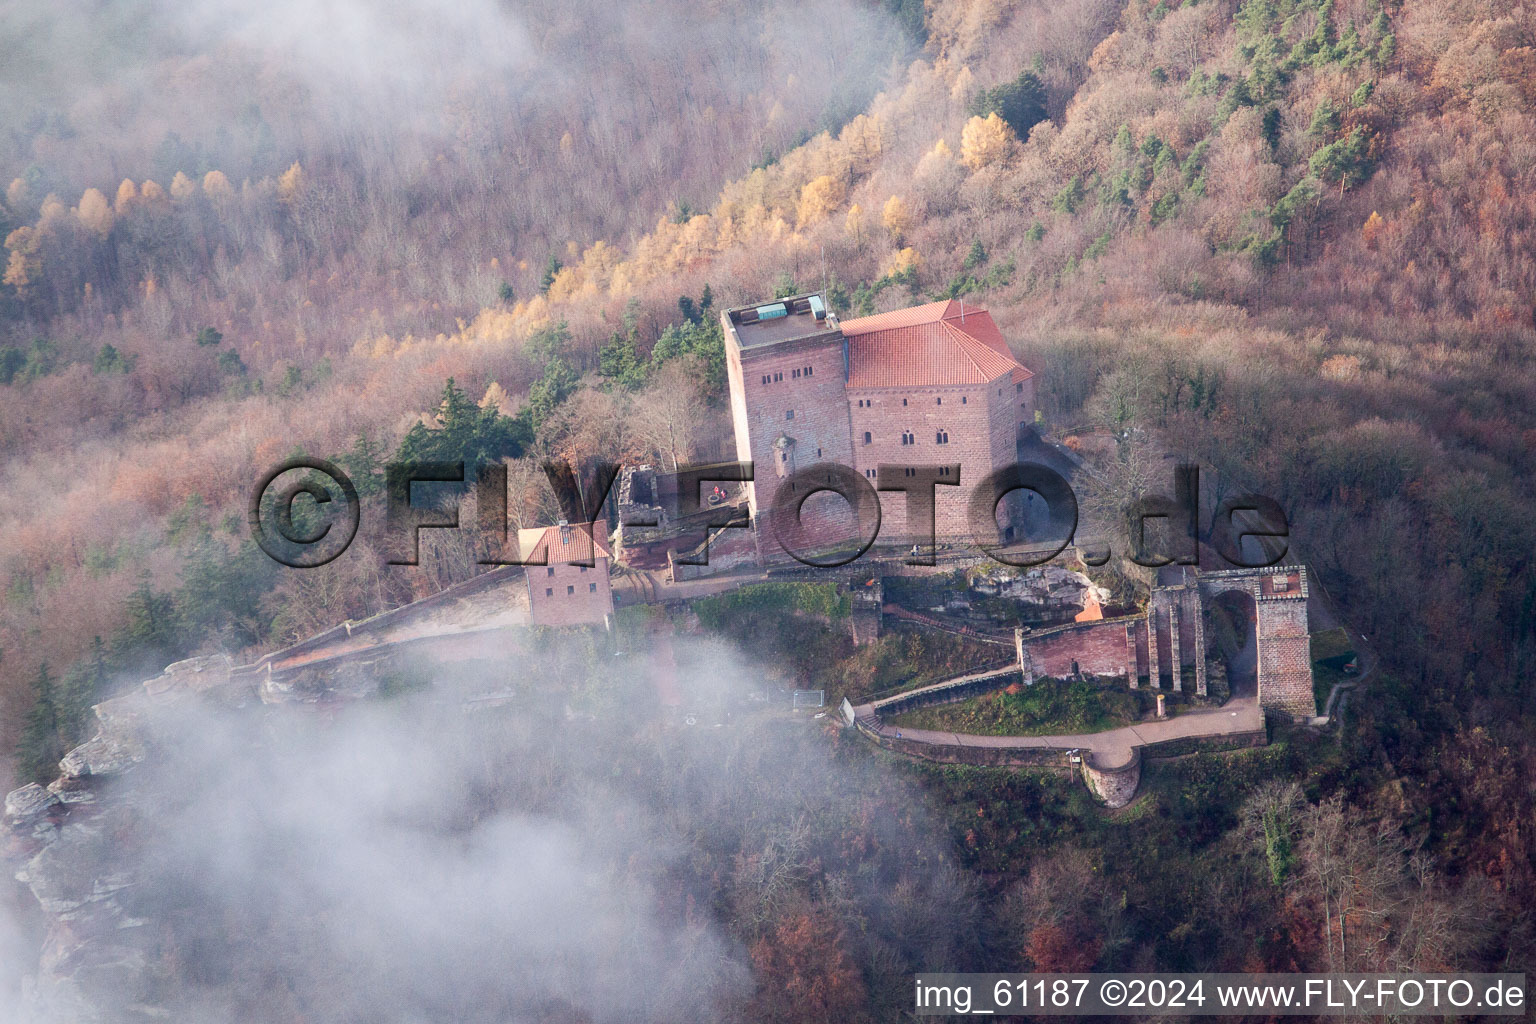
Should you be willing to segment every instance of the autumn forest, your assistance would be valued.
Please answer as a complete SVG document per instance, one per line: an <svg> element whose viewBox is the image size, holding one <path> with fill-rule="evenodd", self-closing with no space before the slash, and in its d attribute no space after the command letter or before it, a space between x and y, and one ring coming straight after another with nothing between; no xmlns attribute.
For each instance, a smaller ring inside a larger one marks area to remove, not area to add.
<svg viewBox="0 0 1536 1024"><path fill-rule="evenodd" d="M712 1019L809 1022L903 1020L909 974L943 962L969 970L1525 970L1536 951L1536 517L1536 10L1490 0L763 0L720 2L405 4L397 23L364 5L208 3L197 16L74 1L0 17L12 72L0 80L0 744L5 782L30 783L90 731L88 705L180 658L223 651L237 661L440 590L481 571L466 539L425 533L420 566L388 566L381 533L384 462L454 450L508 463L515 527L558 517L543 461L681 463L732 457L719 309L814 289L848 317L950 297L985 306L1038 381L1043 433L1116 435L1129 480L1141 435L1282 502L1299 556L1382 658L1330 732L1287 735L1249 757L1197 756L1161 770L1134 816L1112 818L1073 789L1023 772L885 766L859 797L807 776L807 818L749 780L731 797L770 809L724 843L725 808L695 799L681 829L698 840L675 861L678 921L716 920L753 975ZM284 571L251 545L244 515L249 489L267 468L298 453L345 465L364 496L364 532L346 557L315 571ZM877 678L876 658L936 659L935 650L854 651L758 610L715 631L725 640L764 645L797 669ZM868 772L867 753L832 735L817 742L828 771ZM710 772L693 762L674 767L695 788Z"/></svg>

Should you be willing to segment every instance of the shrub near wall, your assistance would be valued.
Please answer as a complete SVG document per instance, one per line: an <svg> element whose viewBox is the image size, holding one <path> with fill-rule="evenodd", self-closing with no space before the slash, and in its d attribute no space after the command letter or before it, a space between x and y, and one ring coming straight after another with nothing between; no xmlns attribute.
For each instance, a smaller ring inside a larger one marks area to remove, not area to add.
<svg viewBox="0 0 1536 1024"><path fill-rule="evenodd" d="M830 622L846 618L850 612L850 602L846 593L840 593L837 585L829 583L777 582L745 586L730 592L697 600L692 606L702 626L717 630L740 616L767 612L794 613L818 617Z"/></svg>

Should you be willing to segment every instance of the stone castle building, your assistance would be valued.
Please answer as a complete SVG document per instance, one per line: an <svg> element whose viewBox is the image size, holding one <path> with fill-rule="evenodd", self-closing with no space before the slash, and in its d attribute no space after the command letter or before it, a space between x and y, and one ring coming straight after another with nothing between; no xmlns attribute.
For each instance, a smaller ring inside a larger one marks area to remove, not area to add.
<svg viewBox="0 0 1536 1024"><path fill-rule="evenodd" d="M608 623L614 608L609 567L612 556L600 529L594 531L593 524L560 524L556 526L518 530L518 541L521 559L526 564L530 624L542 626L564 626Z"/></svg>
<svg viewBox="0 0 1536 1024"><path fill-rule="evenodd" d="M722 312L737 459L755 463L755 481L747 487L753 521L772 507L781 485L790 475L822 462L850 467L874 484L879 464L941 467L942 479L954 474L960 486L936 486L936 533L940 538L969 536L968 500L976 485L994 470L1015 462L1020 427L1035 420L1035 376L1016 360L988 312L952 299L840 322L817 293ZM905 495L897 490L880 493L881 544L904 544L920 538L907 529ZM803 517L835 533L853 526L846 501L821 493L805 503ZM1013 538L1008 503L998 517L1001 539Z"/></svg>

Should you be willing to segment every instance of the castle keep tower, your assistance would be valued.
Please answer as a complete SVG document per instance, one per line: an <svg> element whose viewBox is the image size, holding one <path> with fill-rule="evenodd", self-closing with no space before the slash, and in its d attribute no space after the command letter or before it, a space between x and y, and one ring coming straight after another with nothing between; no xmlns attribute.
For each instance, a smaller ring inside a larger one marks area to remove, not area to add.
<svg viewBox="0 0 1536 1024"><path fill-rule="evenodd" d="M755 481L746 486L754 522L771 507L780 482L799 469L823 462L853 465L846 384L848 371L847 344L834 315L828 312L819 294L797 296L757 306L727 310L722 313L732 414L738 460L755 463Z"/></svg>
<svg viewBox="0 0 1536 1024"><path fill-rule="evenodd" d="M772 506L781 480L817 463L836 463L860 473L874 486L880 464L945 468L943 476L958 475L958 486L935 487L935 531L939 538L969 537L969 495L992 471L1015 463L1021 426L1034 421L1035 376L1018 362L988 312L951 299L840 322L817 293L722 312L737 458L754 462L756 481L747 489L755 523ZM880 544L903 547L928 538L906 524L906 495L889 491L880 493ZM853 525L851 509L836 495L818 494L805 504L803 519L847 534ZM1000 540L1012 540L1013 496L1001 509Z"/></svg>

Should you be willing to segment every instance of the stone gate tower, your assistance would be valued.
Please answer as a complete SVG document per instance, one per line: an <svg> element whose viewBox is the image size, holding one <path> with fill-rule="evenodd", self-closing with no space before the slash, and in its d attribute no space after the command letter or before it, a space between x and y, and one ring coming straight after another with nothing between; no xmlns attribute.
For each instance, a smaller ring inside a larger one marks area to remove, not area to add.
<svg viewBox="0 0 1536 1024"><path fill-rule="evenodd" d="M1317 714L1313 685L1308 618L1308 581L1305 566L1296 565L1257 569L1242 569L1203 573L1199 578L1201 597L1208 600L1230 590L1248 594L1254 601L1257 656L1256 670L1259 701L1265 712L1304 720Z"/></svg>

